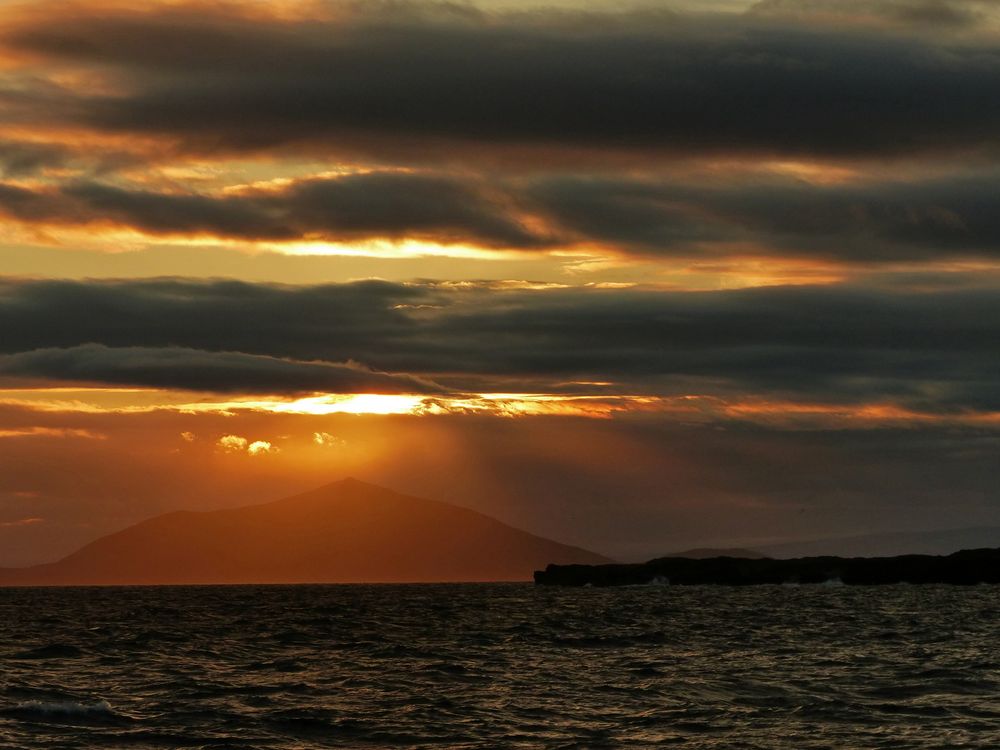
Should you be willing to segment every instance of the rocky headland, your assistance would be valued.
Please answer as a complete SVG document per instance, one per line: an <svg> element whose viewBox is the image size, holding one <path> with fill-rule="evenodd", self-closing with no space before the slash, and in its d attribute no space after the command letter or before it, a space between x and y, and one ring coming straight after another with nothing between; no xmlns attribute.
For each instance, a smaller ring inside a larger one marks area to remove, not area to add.
<svg viewBox="0 0 1000 750"><path fill-rule="evenodd" d="M870 585L904 583L973 585L980 583L1000 583L1000 549L962 550L948 556L908 555L892 557L848 558L828 556L791 559L751 559L725 556L699 559L675 557L665 557L638 564L564 565L552 564L534 574L535 584L562 586L593 586L597 587L652 584L695 585L713 584L739 586L762 584L809 584L840 583L848 585Z"/></svg>

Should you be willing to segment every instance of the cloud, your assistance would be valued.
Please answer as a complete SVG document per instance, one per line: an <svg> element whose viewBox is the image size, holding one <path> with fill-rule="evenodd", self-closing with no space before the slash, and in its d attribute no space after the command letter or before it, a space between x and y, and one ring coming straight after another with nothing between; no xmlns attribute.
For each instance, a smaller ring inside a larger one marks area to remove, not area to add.
<svg viewBox="0 0 1000 750"><path fill-rule="evenodd" d="M246 438L234 435L225 435L218 439L217 445L228 452L238 452L246 450L249 442Z"/></svg>
<svg viewBox="0 0 1000 750"><path fill-rule="evenodd" d="M541 252L588 251L646 263L742 254L860 264L998 257L1000 227L990 197L1000 186L994 159L1000 151L1000 62L995 37L982 34L928 34L913 29L937 14L966 29L968 19L993 18L986 3L906 0L789 3L765 0L748 13L504 12L421 3L321 4L282 14L237 5L155 4L140 11L119 5L50 4L9 14L0 42L9 62L0 96L1 123L14 133L41 127L37 143L15 133L0 142L0 166L13 175L0 183L0 215L54 241L47 228L125 228L156 237L205 237L267 244L413 240ZM847 162L855 182L817 184L774 177L768 166L789 161ZM259 159L250 174L274 181L241 185L248 175L231 157ZM301 176L346 158L353 173ZM904 159L908 168L887 172L884 163ZM720 161L741 167L734 175L718 169ZM830 13L851 21L827 23Z"/></svg>
<svg viewBox="0 0 1000 750"><path fill-rule="evenodd" d="M297 180L279 189L213 195L148 191L88 182L37 190L0 182L0 215L39 225L121 225L152 234L186 235L201 234L255 241L350 241L362 238L411 238L532 250L553 250L581 244L602 246L614 253L642 257L720 257L732 252L732 247L753 247L757 256L812 256L844 262L873 264L899 261L978 257L995 258L1000 254L1000 219L992 198L1000 189L1000 172L985 170L936 178L821 185L774 177L716 182L611 176L567 175L521 179L457 177L446 174L374 173Z"/></svg>
<svg viewBox="0 0 1000 750"><path fill-rule="evenodd" d="M251 443L247 446L247 452L252 456L260 455L278 451L269 441L258 440Z"/></svg>
<svg viewBox="0 0 1000 750"><path fill-rule="evenodd" d="M313 441L317 446L332 447L344 446L345 442L344 440L326 432L313 432Z"/></svg>
<svg viewBox="0 0 1000 750"><path fill-rule="evenodd" d="M601 394L637 393L669 396L758 394L772 398L849 403L888 401L921 411L1000 410L1000 391L994 376L1000 366L1000 296L994 286L895 290L867 286L783 287L706 292L581 288L534 290L492 288L488 285L392 284L381 282L295 287L237 283L158 280L125 282L9 282L0 286L0 329L10 333L1 340L0 370L8 375L240 393L289 393L302 391L416 393L591 392L590 382L611 382Z"/></svg>
<svg viewBox="0 0 1000 750"><path fill-rule="evenodd" d="M329 360L332 350L343 346L343 351L367 346L367 342L383 341L392 330L402 334L410 325L411 315L401 305L426 301L431 297L428 288L370 280L353 284L291 287L235 281L188 281L168 279L97 282L57 281L19 281L0 277L0 351L11 353L41 348L71 348L92 342L111 347L161 347L173 345L210 351L231 350L275 356L276 345L299 359L315 356Z"/></svg>
<svg viewBox="0 0 1000 750"><path fill-rule="evenodd" d="M72 438L79 439L102 440L107 439L105 434L87 429L36 426L22 427L0 429L0 439L8 438L37 437Z"/></svg>
<svg viewBox="0 0 1000 750"><path fill-rule="evenodd" d="M39 517L27 517L9 521L0 522L0 528L16 528L44 523L46 519Z"/></svg>
<svg viewBox="0 0 1000 750"><path fill-rule="evenodd" d="M711 184L648 179L563 177L540 180L528 187L525 203L534 207L566 235L601 243L626 253L657 256L727 254L726 243L751 245L759 255L813 255L842 261L871 263L955 257L997 257L1000 252L1000 221L993 197L1000 188L1000 173L983 172L909 181L869 181L839 185L818 185L774 178Z"/></svg>
<svg viewBox="0 0 1000 750"><path fill-rule="evenodd" d="M69 160L70 149L56 144L42 144L4 140L0 140L0 174L7 176L18 176L37 172L47 167L61 167Z"/></svg>
<svg viewBox="0 0 1000 750"><path fill-rule="evenodd" d="M245 453L251 456L258 456L270 453L276 453L279 449L270 442L265 440L261 440L251 441L244 437L236 435L223 435L217 442L217 446L227 453Z"/></svg>
<svg viewBox="0 0 1000 750"><path fill-rule="evenodd" d="M121 225L154 235L189 235L206 234L220 237L264 241L314 240L345 241L370 237L430 239L442 242L470 242L482 245L512 247L531 247L544 244L547 240L526 230L512 213L514 206L511 197L498 190L492 196L480 181L440 175L378 172L299 180L279 189L257 189L222 195L153 191L93 182L80 182L54 187L32 189L0 182L0 213L20 221L67 226Z"/></svg>
<svg viewBox="0 0 1000 750"><path fill-rule="evenodd" d="M96 71L115 82L114 90L60 89L56 76L48 86L4 92L10 118L65 122L103 132L154 135L202 153L259 153L278 148L408 159L453 159L459 145L496 155L511 146L531 145L573 156L579 149L626 152L778 154L829 157L880 157L997 147L1000 130L1000 63L991 40L977 37L957 41L870 27L863 30L756 15L679 16L668 13L466 14L434 12L428 4L404 6L426 12L388 11L383 4L333 6L328 18L278 19L239 13L221 6L161 6L142 12L121 8L47 5L8 27L4 41L11 56L43 57L28 69L38 78L66 66ZM919 16L928 5L898 3L896 14Z"/></svg>
<svg viewBox="0 0 1000 750"><path fill-rule="evenodd" d="M429 380L416 377L375 371L355 362L340 363L296 360L228 351L212 352L174 346L113 348L99 344L83 344L68 348L41 348L13 354L0 355L0 374L82 382L94 382L231 393L305 393L319 391L330 393L434 393L442 390Z"/></svg>

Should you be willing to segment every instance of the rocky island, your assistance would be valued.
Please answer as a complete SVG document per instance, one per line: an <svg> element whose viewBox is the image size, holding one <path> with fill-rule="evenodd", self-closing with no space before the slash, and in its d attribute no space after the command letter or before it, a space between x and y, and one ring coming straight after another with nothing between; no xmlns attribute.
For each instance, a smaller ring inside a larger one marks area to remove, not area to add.
<svg viewBox="0 0 1000 750"><path fill-rule="evenodd" d="M849 558L829 556L788 559L720 557L702 558L664 557L637 564L565 565L552 564L534 574L535 584L561 586L593 586L597 587L652 584L695 585L713 584L739 586L761 584L806 584L839 583L850 585L869 585L901 583L974 585L980 583L1000 583L1000 548L965 550L946 556L908 555L891 557Z"/></svg>

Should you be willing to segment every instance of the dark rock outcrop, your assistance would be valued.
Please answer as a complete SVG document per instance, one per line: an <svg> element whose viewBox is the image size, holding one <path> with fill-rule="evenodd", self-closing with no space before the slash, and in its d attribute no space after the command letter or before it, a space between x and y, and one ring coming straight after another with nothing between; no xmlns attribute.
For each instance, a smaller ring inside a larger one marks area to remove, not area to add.
<svg viewBox="0 0 1000 750"><path fill-rule="evenodd" d="M693 585L714 584L738 586L760 584L808 584L838 582L849 585L868 585L901 583L922 584L955 584L1000 583L1000 549L978 549L961 551L947 556L912 555L876 558L813 557L783 560L724 557L701 559L666 557L639 564L581 565L550 565L543 571L536 571L534 577L536 584L568 586L613 586L664 583L675 585Z"/></svg>

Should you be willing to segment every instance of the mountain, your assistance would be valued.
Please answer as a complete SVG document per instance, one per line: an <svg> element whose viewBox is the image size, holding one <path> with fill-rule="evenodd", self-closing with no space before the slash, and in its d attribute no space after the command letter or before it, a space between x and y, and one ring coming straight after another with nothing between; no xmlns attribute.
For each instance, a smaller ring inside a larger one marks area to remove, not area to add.
<svg viewBox="0 0 1000 750"><path fill-rule="evenodd" d="M964 549L1000 547L1000 527L983 526L929 531L907 532L892 532L784 543L762 548L765 554L778 558L830 555L853 556L878 556L911 554L946 555Z"/></svg>
<svg viewBox="0 0 1000 750"><path fill-rule="evenodd" d="M599 555L521 531L473 510L434 501L412 497L348 478L313 491L266 504L205 512L180 511L162 515L96 540L58 562L26 568L0 570L0 585L65 585L267 583L413 582L531 580L532 571L549 563L600 563L609 561Z"/></svg>
<svg viewBox="0 0 1000 750"><path fill-rule="evenodd" d="M743 548L694 548L683 551L668 554L663 557L674 558L699 559L707 559L719 557L726 557L746 559L764 559L766 556L756 551Z"/></svg>

